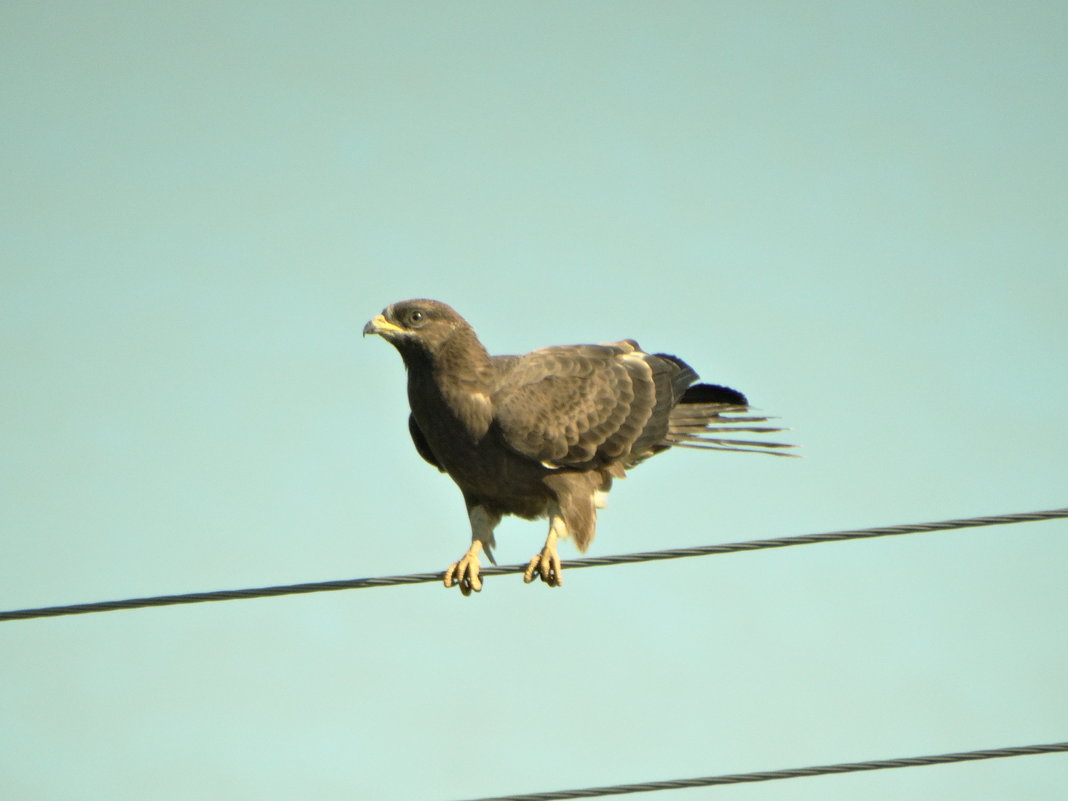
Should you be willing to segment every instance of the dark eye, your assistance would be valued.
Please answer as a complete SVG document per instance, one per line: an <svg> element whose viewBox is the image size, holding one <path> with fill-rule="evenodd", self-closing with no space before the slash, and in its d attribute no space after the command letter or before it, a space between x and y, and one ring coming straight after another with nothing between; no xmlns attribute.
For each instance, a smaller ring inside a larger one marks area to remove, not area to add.
<svg viewBox="0 0 1068 801"><path fill-rule="evenodd" d="M416 310L409 313L409 320L410 324L417 324L423 321L424 317L424 313L420 311Z"/></svg>

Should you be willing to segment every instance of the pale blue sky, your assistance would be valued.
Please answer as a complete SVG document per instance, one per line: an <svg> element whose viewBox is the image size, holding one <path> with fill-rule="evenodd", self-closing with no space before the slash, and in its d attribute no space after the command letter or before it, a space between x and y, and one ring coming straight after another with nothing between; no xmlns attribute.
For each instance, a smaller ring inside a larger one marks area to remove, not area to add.
<svg viewBox="0 0 1068 801"><path fill-rule="evenodd" d="M661 455L615 486L592 555L1068 506L1068 48L1068 7L1061 3L497 3L5 2L0 10L0 609L442 569L465 550L469 532L458 491L417 457L407 437L403 365L387 344L358 336L365 321L392 300L425 295L454 304L495 352L627 337L686 358L708 380L735 386L791 427L805 460L684 452ZM432 585L0 623L0 797L14 799L453 799L1068 740L1067 523L1055 522L573 572L558 591L499 576L470 600ZM1054 799L1068 784L1068 757L1056 756L635 796L733 801ZM502 563L525 561L541 546L544 524L508 520L497 533Z"/></svg>

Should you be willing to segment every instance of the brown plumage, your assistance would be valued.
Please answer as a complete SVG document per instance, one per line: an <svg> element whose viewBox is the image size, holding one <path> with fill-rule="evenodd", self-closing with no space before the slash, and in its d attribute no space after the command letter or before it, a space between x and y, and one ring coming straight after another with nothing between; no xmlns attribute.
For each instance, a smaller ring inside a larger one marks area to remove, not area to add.
<svg viewBox="0 0 1068 801"><path fill-rule="evenodd" d="M728 432L768 433L780 429L762 425L768 418L747 415L746 397L731 388L695 383L698 374L677 356L644 353L633 339L608 344L549 347L520 356L489 356L469 324L447 304L420 298L394 303L367 324L363 334L379 334L398 349L407 368L411 437L421 457L454 479L464 496L472 528L472 544L465 556L445 573L446 587L458 582L465 595L482 588L478 573L481 550L493 561L494 529L502 516L550 517L550 531L543 551L532 559L524 577L529 582L537 575L553 587L560 584L561 572L556 540L571 535L580 551L585 551L594 537L597 509L615 478L645 459L672 446L782 454L787 445L719 436Z"/></svg>

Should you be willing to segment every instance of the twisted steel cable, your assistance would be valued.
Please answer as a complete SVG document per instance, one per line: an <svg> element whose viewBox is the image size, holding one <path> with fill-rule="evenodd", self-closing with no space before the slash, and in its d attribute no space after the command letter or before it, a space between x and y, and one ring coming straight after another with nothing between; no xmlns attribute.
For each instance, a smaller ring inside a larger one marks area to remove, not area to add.
<svg viewBox="0 0 1068 801"><path fill-rule="evenodd" d="M563 569L572 569L720 554L888 536L1068 518L1068 508L958 519L953 520L839 531L742 542L568 560L562 562ZM296 594L433 582L443 580L444 572L438 572L303 583L244 589L201 592L25 609L0 612L0 622L5 621L193 603L256 598ZM483 577L525 572L527 564L486 567L480 571Z"/></svg>
<svg viewBox="0 0 1068 801"><path fill-rule="evenodd" d="M583 789L481 798L470 801L556 801L644 792L755 782L886 769L914 767L1068 751L1068 741L1049 744L1013 747L906 758L847 763L750 773L732 774L710 777L618 785Z"/></svg>

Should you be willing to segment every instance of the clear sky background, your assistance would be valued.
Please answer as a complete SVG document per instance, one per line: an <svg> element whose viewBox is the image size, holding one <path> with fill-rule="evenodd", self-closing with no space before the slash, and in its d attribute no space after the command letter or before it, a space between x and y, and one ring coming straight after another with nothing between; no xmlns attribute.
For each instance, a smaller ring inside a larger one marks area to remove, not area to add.
<svg viewBox="0 0 1068 801"><path fill-rule="evenodd" d="M708 380L736 387L791 428L804 460L681 451L659 456L616 485L590 553L597 555L1068 506L1068 7L1058 2L449 2L6 2L0 21L0 609L442 569L464 551L470 534L458 490L418 458L408 439L403 364L388 344L359 335L364 322L392 301L422 295L448 301L471 321L492 353L627 337L686 358ZM0 623L0 797L7 799L454 799L1068 740L1068 522L1051 522L570 572L560 591L496 576L476 598L427 585ZM637 796L731 801L1055 799L1068 787L1068 756L1050 756ZM545 524L509 520L498 531L500 561L524 562L541 546Z"/></svg>

